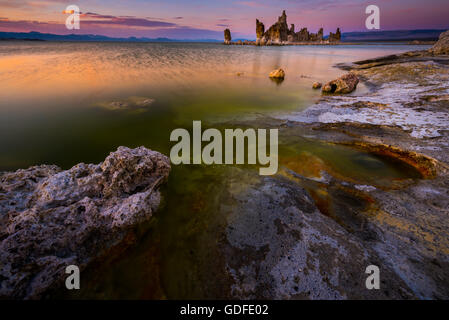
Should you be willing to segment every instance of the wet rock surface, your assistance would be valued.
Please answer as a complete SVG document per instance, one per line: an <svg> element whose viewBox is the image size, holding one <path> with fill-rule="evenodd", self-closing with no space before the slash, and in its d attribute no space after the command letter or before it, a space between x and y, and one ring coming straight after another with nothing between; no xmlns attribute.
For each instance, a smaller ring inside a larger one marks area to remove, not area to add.
<svg viewBox="0 0 449 320"><path fill-rule="evenodd" d="M413 291L394 271L394 266L385 264L373 248L362 236L377 232L367 225L363 231L357 233L348 231L333 219L320 212L309 192L293 179L281 176L261 178L255 174L252 179L242 179L242 175L251 173L236 172L228 176L229 196L223 203L221 213L227 217L227 227L222 248L226 263L226 272L231 275L232 283L230 297L242 299L404 299L415 298ZM367 290L365 286L366 275L365 268L372 264L382 266L382 290Z"/></svg>
<svg viewBox="0 0 449 320"><path fill-rule="evenodd" d="M61 285L66 276L65 269L68 265L77 265L81 269L113 247L121 243L136 225L148 220L159 206L160 200L159 185L167 179L170 169L169 159L160 153L142 147L134 149L121 147L106 158L104 162L97 165L81 163L68 170L64 171L57 167L44 165L0 174L0 298L40 298L47 290Z"/></svg>

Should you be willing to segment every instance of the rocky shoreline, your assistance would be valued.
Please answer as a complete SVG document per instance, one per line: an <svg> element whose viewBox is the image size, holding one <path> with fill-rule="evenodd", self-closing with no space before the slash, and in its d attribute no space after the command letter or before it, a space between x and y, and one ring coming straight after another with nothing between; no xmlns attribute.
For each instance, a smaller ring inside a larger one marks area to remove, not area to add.
<svg viewBox="0 0 449 320"><path fill-rule="evenodd" d="M240 185L237 192L231 187L242 181L240 172L229 175L229 202L235 205L223 205L228 222L222 245L223 256L231 279L230 296L235 298L282 299L449 299L449 159L449 72L447 51L447 32L434 47L428 51L413 52L339 66L344 70L351 71L367 85L371 92L361 95L326 95L315 105L301 112L257 120L257 124L242 121L241 125L262 125L280 128L280 139L296 140L300 137L313 138L328 144L346 146L408 166L417 172L408 179L398 179L386 184L379 181L368 184L343 176L314 156L305 154L300 158L284 161L278 177L252 178L247 185ZM365 268L371 264L379 266L381 273L381 290L365 290Z"/></svg>

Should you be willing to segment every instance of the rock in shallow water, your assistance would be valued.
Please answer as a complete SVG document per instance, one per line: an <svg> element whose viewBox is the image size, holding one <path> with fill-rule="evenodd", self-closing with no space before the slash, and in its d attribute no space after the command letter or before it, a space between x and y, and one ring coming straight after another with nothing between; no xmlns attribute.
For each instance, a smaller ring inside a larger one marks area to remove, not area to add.
<svg viewBox="0 0 449 320"><path fill-rule="evenodd" d="M320 89L322 87L322 83L318 82L314 82L312 87L314 88L312 89Z"/></svg>
<svg viewBox="0 0 449 320"><path fill-rule="evenodd" d="M275 79L284 79L285 77L285 71L282 69L277 69L270 72L269 77Z"/></svg>
<svg viewBox="0 0 449 320"><path fill-rule="evenodd" d="M359 82L359 80L357 76L353 73L348 73L337 79L330 82L325 85L324 86L322 90L323 93L334 94L347 94L353 92L356 88Z"/></svg>
<svg viewBox="0 0 449 320"><path fill-rule="evenodd" d="M135 110L133 111L140 110L145 110L152 105L155 101L155 99L144 97L137 97L133 96L135 97L130 97L124 100L105 102L101 102L95 105L103 108L114 111Z"/></svg>
<svg viewBox="0 0 449 320"><path fill-rule="evenodd" d="M73 264L83 268L94 259L115 245L120 243L133 227L149 219L160 204L159 185L167 179L170 171L169 158L157 152L141 147L134 149L120 147L98 165L81 163L68 170L64 171L55 166L44 165L0 174L0 298L38 298L49 289L62 284L66 276L65 271L66 266Z"/></svg>

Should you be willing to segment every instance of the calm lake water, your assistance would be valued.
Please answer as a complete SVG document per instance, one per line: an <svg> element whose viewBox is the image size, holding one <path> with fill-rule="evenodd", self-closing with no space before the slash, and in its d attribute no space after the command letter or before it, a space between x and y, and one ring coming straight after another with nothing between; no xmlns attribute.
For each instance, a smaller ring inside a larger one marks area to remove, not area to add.
<svg viewBox="0 0 449 320"><path fill-rule="evenodd" d="M173 128L191 126L192 120L229 119L255 114L302 109L321 94L310 89L314 81L327 81L343 73L332 67L335 63L344 62L418 49L417 47L392 45L374 46L299 46L277 47L225 46L218 44L177 43L64 43L0 42L0 170L12 170L38 164L49 163L68 168L79 162L99 162L111 151L122 145L132 147L143 145L167 154L170 148L169 135ZM280 85L270 81L267 73L281 66L286 72L286 80ZM140 106L146 99L155 99L151 105ZM123 108L113 108L124 104L128 106Z"/></svg>
<svg viewBox="0 0 449 320"><path fill-rule="evenodd" d="M98 163L119 146L137 147L142 145L168 155L172 144L168 139L172 130L181 127L190 128L194 119L210 125L217 121L230 123L234 120L256 115L304 109L320 97L320 92L310 89L314 81L326 82L342 74L341 70L332 67L335 63L348 62L424 48L416 46L395 45L313 46L262 47L188 43L68 43L0 42L0 171L17 169L39 164L55 164L67 169L79 162ZM110 268L101 270L101 279L94 269L90 271L88 287L79 294L83 297L104 298L198 298L211 296L197 283L202 279L195 255L211 256L215 239L212 229L208 229L209 222L215 221L216 205L208 196L222 192L223 168L198 166L174 167L168 184L164 189L165 205L155 218L150 229L145 235L140 246ZM281 147L281 163L283 155L289 159L318 158L341 174L366 184L384 179L399 179L408 177L407 173L393 164L348 148L329 145L307 139L299 138ZM268 79L268 73L279 66L286 71L286 80L279 84ZM360 84L358 92L367 90Z"/></svg>

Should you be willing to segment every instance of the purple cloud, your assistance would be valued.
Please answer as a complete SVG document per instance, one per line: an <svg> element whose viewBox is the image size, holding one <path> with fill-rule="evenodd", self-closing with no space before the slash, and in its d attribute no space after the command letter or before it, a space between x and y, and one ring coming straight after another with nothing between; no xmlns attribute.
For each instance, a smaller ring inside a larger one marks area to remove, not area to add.
<svg viewBox="0 0 449 320"><path fill-rule="evenodd" d="M178 25L171 23L166 23L155 21L150 21L145 19L127 18L118 18L111 21L106 19L100 18L95 14L91 17L96 16L98 20L90 21L81 21L81 30L67 30L64 23L52 22L42 22L27 20L18 20L0 19L0 31L15 32L26 32L35 31L44 33L63 34L99 34L114 37L131 37L129 36L156 38L157 37L166 37L176 39L185 39L189 40L198 39L220 39L223 37L222 32L206 29ZM112 24L117 27L111 28Z"/></svg>

